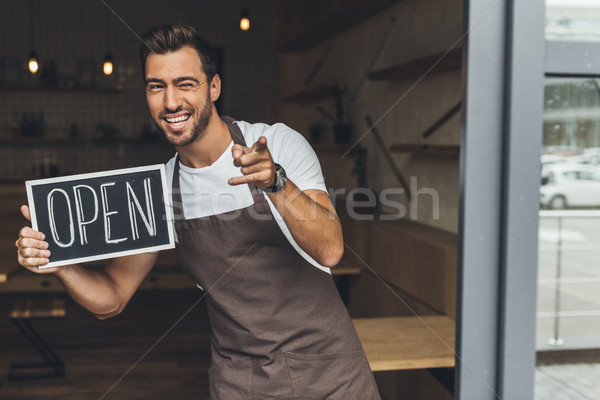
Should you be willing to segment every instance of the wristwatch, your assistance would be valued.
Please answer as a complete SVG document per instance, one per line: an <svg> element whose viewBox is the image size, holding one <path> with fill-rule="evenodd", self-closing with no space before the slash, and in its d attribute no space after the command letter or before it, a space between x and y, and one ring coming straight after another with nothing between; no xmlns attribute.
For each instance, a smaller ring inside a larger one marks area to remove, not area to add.
<svg viewBox="0 0 600 400"><path fill-rule="evenodd" d="M287 182L287 179L285 171L279 164L275 163L275 167L276 169L274 185L270 187L263 189L262 188L263 192L270 193L281 191L285 186Z"/></svg>

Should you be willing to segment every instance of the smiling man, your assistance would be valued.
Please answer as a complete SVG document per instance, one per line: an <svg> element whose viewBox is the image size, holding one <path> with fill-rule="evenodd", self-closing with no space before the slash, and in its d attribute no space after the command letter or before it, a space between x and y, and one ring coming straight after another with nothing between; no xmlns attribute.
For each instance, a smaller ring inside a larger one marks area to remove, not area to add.
<svg viewBox="0 0 600 400"><path fill-rule="evenodd" d="M211 328L212 365L209 371L210 397L214 399L379 399L374 380L355 330L328 271L337 264L343 253L343 240L339 221L327 194L318 160L303 136L283 125L252 124L219 116L214 105L220 94L221 84L212 47L194 28L184 25L166 25L148 31L142 38L141 58L147 101L153 120L176 150L176 155L165 165L172 189L173 216L183 267L205 293ZM56 273L75 300L101 319L120 313L156 260L156 254L149 253L112 259L102 271L88 270L81 264L41 270ZM48 262L47 246L42 233L24 227L17 242L19 263L33 271ZM23 214L28 217L28 209L24 205Z"/></svg>
<svg viewBox="0 0 600 400"><path fill-rule="evenodd" d="M190 71L202 71L202 63L196 51L191 47L186 47L173 54L151 55L146 61L146 66L151 70L151 74L145 77L148 105L153 118L158 127L162 130L169 142L175 146L184 146L192 143L205 134L213 113L212 105L218 96L214 90L215 99L211 94L211 86L208 81L208 73L214 79L221 81L215 71L210 70L200 76L197 72L192 75L179 76L171 69L170 65L176 65L181 72Z"/></svg>

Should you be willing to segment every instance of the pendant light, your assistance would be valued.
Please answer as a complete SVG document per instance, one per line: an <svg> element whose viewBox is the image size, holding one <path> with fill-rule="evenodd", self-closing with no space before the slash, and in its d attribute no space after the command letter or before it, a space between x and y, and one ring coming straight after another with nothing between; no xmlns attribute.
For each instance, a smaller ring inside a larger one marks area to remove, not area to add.
<svg viewBox="0 0 600 400"><path fill-rule="evenodd" d="M30 16L29 20L30 30L30 38L31 50L28 57L28 68L31 74L36 74L39 68L39 64L37 55L34 50L34 41L35 43L34 34L33 11L33 5L32 0L30 2Z"/></svg>
<svg viewBox="0 0 600 400"><path fill-rule="evenodd" d="M112 58L111 54L107 52L105 55L104 59L103 70L104 74L107 75L107 76L112 74L113 70Z"/></svg>
<svg viewBox="0 0 600 400"><path fill-rule="evenodd" d="M241 14L240 25L240 29L243 31L248 31L250 28L250 23L249 14L247 9L243 9Z"/></svg>
<svg viewBox="0 0 600 400"><path fill-rule="evenodd" d="M113 68L112 56L109 50L110 40L109 16L108 10L106 13L106 30L105 34L106 40L106 52L104 58L103 69L103 73L108 76L112 74Z"/></svg>
<svg viewBox="0 0 600 400"><path fill-rule="evenodd" d="M37 56L35 52L31 51L28 58L28 68L31 74L36 74L39 68L39 65L37 60Z"/></svg>

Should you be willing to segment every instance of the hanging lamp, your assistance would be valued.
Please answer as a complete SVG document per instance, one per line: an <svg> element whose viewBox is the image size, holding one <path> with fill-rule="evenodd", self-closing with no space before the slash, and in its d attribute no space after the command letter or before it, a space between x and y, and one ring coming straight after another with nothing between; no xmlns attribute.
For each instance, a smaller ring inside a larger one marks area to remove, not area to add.
<svg viewBox="0 0 600 400"><path fill-rule="evenodd" d="M106 24L105 33L106 41L105 45L106 47L106 52L104 57L103 68L103 73L108 76L112 74L113 70L113 61L112 56L109 50L110 40L109 16L108 10L106 13Z"/></svg>
<svg viewBox="0 0 600 400"><path fill-rule="evenodd" d="M250 28L250 23L249 14L247 9L243 9L241 14L240 25L240 29L243 31L248 31Z"/></svg>
<svg viewBox="0 0 600 400"><path fill-rule="evenodd" d="M38 64L37 54L33 50L29 53L28 62L28 68L31 74L36 74L39 68L39 62Z"/></svg>
<svg viewBox="0 0 600 400"><path fill-rule="evenodd" d="M30 33L30 52L28 56L28 68L31 74L36 74L39 69L39 63L37 55L34 49L35 40L34 35L33 11L33 4L32 0L30 2L30 13L29 17Z"/></svg>

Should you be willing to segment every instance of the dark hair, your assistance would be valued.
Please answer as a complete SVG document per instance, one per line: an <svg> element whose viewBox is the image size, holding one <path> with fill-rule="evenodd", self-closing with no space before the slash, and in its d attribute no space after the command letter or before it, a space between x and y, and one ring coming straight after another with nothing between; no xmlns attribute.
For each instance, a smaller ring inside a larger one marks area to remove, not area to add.
<svg viewBox="0 0 600 400"><path fill-rule="evenodd" d="M200 57L203 69L209 83L217 72L216 59L216 55L214 49L208 40L203 37L194 27L183 24L167 24L159 27L154 27L150 29L142 35L142 44L140 48L140 54L142 73L142 78L145 79L145 66L147 58L150 53L159 54L165 54L170 52L174 52L185 46L190 46L196 50Z"/></svg>

